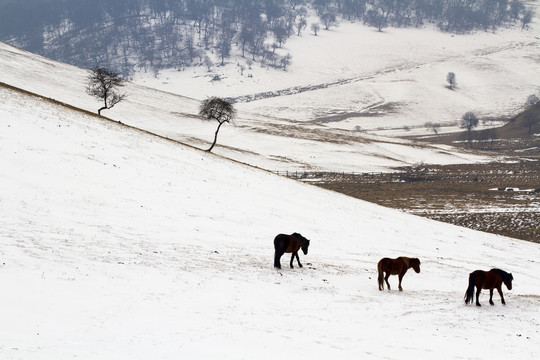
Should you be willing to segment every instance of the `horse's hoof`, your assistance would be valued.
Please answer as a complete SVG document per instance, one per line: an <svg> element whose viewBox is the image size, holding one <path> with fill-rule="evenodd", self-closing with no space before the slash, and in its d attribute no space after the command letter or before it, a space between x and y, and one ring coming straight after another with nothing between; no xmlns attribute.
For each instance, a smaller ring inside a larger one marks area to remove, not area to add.
<svg viewBox="0 0 540 360"><path fill-rule="evenodd" d="M494 303L492 302L489 303L491 304L489 305L494 306Z"/></svg>
<svg viewBox="0 0 540 360"><path fill-rule="evenodd" d="M304 267L302 266L304 265L299 265L300 268Z"/></svg>
<svg viewBox="0 0 540 360"><path fill-rule="evenodd" d="M480 307L482 305L478 303L475 305Z"/></svg>

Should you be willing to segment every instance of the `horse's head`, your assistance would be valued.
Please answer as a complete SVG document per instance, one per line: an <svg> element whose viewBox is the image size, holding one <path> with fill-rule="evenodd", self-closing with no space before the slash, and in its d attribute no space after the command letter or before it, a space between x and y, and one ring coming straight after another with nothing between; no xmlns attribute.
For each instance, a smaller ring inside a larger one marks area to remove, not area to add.
<svg viewBox="0 0 540 360"><path fill-rule="evenodd" d="M304 254L307 255L308 253L308 249L310 241L310 240L305 239L305 243L304 241L301 248Z"/></svg>
<svg viewBox="0 0 540 360"><path fill-rule="evenodd" d="M410 261L410 265L414 270L416 273L420 273L420 260L417 258L411 258Z"/></svg>
<svg viewBox="0 0 540 360"><path fill-rule="evenodd" d="M295 233L292 235L294 235L300 240L301 244L301 248L305 256L306 255L308 254L308 249L310 242L311 241L307 239L300 234L299 233Z"/></svg>
<svg viewBox="0 0 540 360"><path fill-rule="evenodd" d="M512 290L512 283L513 277L511 273L506 277L505 276L504 283L508 289L508 290Z"/></svg>

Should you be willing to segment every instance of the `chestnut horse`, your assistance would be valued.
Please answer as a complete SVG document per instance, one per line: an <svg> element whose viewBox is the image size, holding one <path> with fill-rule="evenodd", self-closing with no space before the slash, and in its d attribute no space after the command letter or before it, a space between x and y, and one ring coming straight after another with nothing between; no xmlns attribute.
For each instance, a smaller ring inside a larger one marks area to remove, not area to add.
<svg viewBox="0 0 540 360"><path fill-rule="evenodd" d="M416 273L420 273L420 260L417 258L399 257L395 259L385 258L381 259L378 263L378 280L379 290L382 291L384 290L384 285L383 278L386 283L389 291L390 289L390 285L388 279L390 275L398 275L399 279L399 286L398 284L399 291L403 291L401 284L403 278L408 269L412 267ZM386 276L383 274L386 273Z"/></svg>
<svg viewBox="0 0 540 360"><path fill-rule="evenodd" d="M469 285L464 296L465 304L473 303L474 288L476 287L476 306L482 306L479 302L479 296L482 289L490 289L490 297L489 301L490 305L494 305L493 299L493 291L496 287L500 295L502 304L506 305L502 291L502 284L503 282L510 291L512 288L512 282L513 278L512 274L499 269L492 269L488 271L477 270L469 274Z"/></svg>
<svg viewBox="0 0 540 360"><path fill-rule="evenodd" d="M298 251L300 248L306 256L308 253L308 249L310 241L298 233L294 233L290 235L282 234L277 235L274 240L275 255L274 264L275 268L281 269L280 258L285 253L292 253L292 255L290 263L290 267L293 268L293 261L296 256L299 267L303 267L299 260Z"/></svg>

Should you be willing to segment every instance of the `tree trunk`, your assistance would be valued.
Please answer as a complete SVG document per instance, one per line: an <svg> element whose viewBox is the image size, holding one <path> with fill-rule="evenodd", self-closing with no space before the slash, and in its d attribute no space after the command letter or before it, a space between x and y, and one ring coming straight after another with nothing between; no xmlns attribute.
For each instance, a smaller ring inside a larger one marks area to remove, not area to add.
<svg viewBox="0 0 540 360"><path fill-rule="evenodd" d="M219 124L215 133L214 141L213 142L209 149L208 149L205 151L211 152L215 145L217 141L218 133L220 129L221 125L222 127L223 122L219 122Z"/></svg>
<svg viewBox="0 0 540 360"><path fill-rule="evenodd" d="M104 106L99 109L98 110L98 115L101 115L101 111L105 109L108 109L107 100L108 94L106 90L104 97Z"/></svg>

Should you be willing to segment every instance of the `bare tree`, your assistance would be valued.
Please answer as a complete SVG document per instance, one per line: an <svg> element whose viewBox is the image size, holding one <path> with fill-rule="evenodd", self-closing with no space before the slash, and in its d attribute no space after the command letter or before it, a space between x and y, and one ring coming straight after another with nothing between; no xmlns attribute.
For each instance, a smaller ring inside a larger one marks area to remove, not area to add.
<svg viewBox="0 0 540 360"><path fill-rule="evenodd" d="M205 55L204 58L203 62L204 64L207 68L208 72L210 72L212 67L214 64L208 55Z"/></svg>
<svg viewBox="0 0 540 360"><path fill-rule="evenodd" d="M449 85L449 87L452 91L457 85L456 76L454 72L450 72L447 74L447 78L446 78Z"/></svg>
<svg viewBox="0 0 540 360"><path fill-rule="evenodd" d="M221 126L225 123L231 123L234 119L236 115L236 111L234 108L233 104L221 98L215 97L211 97L204 100L201 104L199 114L203 120L213 121L213 120L217 121L219 125L216 130L214 140L212 144L209 149L207 149L208 152L212 151L217 141L218 133Z"/></svg>
<svg viewBox="0 0 540 360"><path fill-rule="evenodd" d="M240 45L240 46L242 53L242 57L245 57L245 49L247 45L248 44L253 41L253 37L254 37L253 31L246 26L242 26L236 37Z"/></svg>
<svg viewBox="0 0 540 360"><path fill-rule="evenodd" d="M311 25L311 29L313 32L316 37L320 29L320 25L317 23L312 23Z"/></svg>
<svg viewBox="0 0 540 360"><path fill-rule="evenodd" d="M118 88L124 86L125 80L120 78L118 74L104 67L97 67L93 69L88 77L88 83L85 91L90 95L96 97L104 102L104 106L98 109L98 114L101 115L101 110L110 109L126 97L125 93L119 93Z"/></svg>
<svg viewBox="0 0 540 360"><path fill-rule="evenodd" d="M330 27L332 27L337 25L338 21L337 20L337 11L333 8L328 8L320 15L320 19L324 25L324 29L329 31Z"/></svg>
<svg viewBox="0 0 540 360"><path fill-rule="evenodd" d="M479 121L475 114L473 112L469 111L469 112L465 113L462 118L461 120L460 127L463 128L467 129L469 141L472 141L471 134L472 129L478 126Z"/></svg>
<svg viewBox="0 0 540 360"><path fill-rule="evenodd" d="M305 18L301 17L296 24L297 30L297 36L301 36L301 31L307 27L307 22Z"/></svg>
<svg viewBox="0 0 540 360"><path fill-rule="evenodd" d="M437 135L439 135L440 127L441 127L440 123L427 122L423 125L428 129L430 129Z"/></svg>
<svg viewBox="0 0 540 360"><path fill-rule="evenodd" d="M526 106L529 107L535 105L540 99L534 94L532 94L527 97Z"/></svg>
<svg viewBox="0 0 540 360"><path fill-rule="evenodd" d="M219 56L221 59L221 66L225 66L224 59L230 56L231 46L230 40L223 38L221 38L218 43L216 47L216 51Z"/></svg>
<svg viewBox="0 0 540 360"><path fill-rule="evenodd" d="M280 59L280 63L284 71L286 71L287 66L291 63L291 58L293 57L289 54L291 53L287 53L287 55L286 55Z"/></svg>
<svg viewBox="0 0 540 360"><path fill-rule="evenodd" d="M522 30L529 27L528 26L532 21L534 15L534 11L532 9L528 9L523 12L523 15L521 19L521 26L522 24L521 30Z"/></svg>
<svg viewBox="0 0 540 360"><path fill-rule="evenodd" d="M441 127L440 123L433 123L431 126L432 131L438 136L439 135L440 127Z"/></svg>
<svg viewBox="0 0 540 360"><path fill-rule="evenodd" d="M274 25L271 30L273 32L275 40L278 42L278 47L281 48L289 36L289 33L285 22L283 21L277 21Z"/></svg>
<svg viewBox="0 0 540 360"><path fill-rule="evenodd" d="M367 23L371 26L377 28L379 32L382 32L382 29L388 26L387 18L388 17L383 14L377 10L371 9L367 12Z"/></svg>

